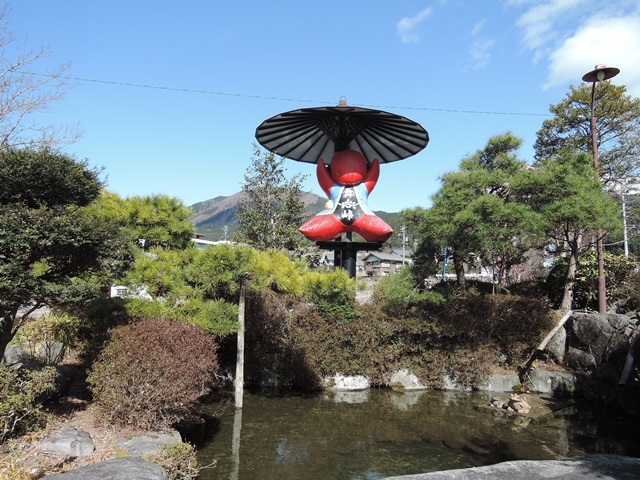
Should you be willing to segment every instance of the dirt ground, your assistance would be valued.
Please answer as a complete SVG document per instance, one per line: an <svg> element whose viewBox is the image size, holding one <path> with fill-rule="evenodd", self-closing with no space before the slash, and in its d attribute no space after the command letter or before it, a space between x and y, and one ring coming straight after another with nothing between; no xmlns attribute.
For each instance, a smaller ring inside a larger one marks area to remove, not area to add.
<svg viewBox="0 0 640 480"><path fill-rule="evenodd" d="M144 433L131 428L115 427L101 419L98 408L88 400L71 397L64 397L56 401L47 402L45 409L49 416L49 420L45 429L28 434L0 445L0 480L23 480L40 478L46 474L57 473L121 456L123 452L118 449L116 440L120 438L128 438ZM72 426L89 433L95 446L95 452L91 455L80 457L66 457L40 451L37 447L39 443L49 436L55 431L64 426Z"/></svg>

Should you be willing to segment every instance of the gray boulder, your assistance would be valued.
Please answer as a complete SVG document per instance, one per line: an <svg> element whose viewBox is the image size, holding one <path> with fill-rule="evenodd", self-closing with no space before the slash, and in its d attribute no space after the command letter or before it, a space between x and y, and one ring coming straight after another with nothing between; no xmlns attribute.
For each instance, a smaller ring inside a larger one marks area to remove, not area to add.
<svg viewBox="0 0 640 480"><path fill-rule="evenodd" d="M573 314L570 320L566 325L569 354L568 362L571 367L582 369L592 370L615 357L624 357L629 347L628 328L631 321L630 317L618 314L595 314L578 312ZM584 355L579 355L571 349L577 349L591 357L589 359Z"/></svg>
<svg viewBox="0 0 640 480"><path fill-rule="evenodd" d="M74 427L62 427L52 435L44 440L38 445L38 449L45 452L57 454L65 456L76 457L90 455L95 451L95 447L89 433L78 429Z"/></svg>
<svg viewBox="0 0 640 480"><path fill-rule="evenodd" d="M530 371L527 377L527 386L532 392L546 394L552 394L560 396L570 396L584 384L585 378L584 376L566 372L555 371L551 371L539 369Z"/></svg>
<svg viewBox="0 0 640 480"><path fill-rule="evenodd" d="M564 362L565 358L566 349L567 333L564 328L560 328L551 340L547 346L547 350L551 355L557 362L562 364Z"/></svg>
<svg viewBox="0 0 640 480"><path fill-rule="evenodd" d="M64 344L60 342L48 340L41 344L39 348L37 353L37 357L47 364L56 364L62 361L64 357L66 348Z"/></svg>
<svg viewBox="0 0 640 480"><path fill-rule="evenodd" d="M476 388L481 391L498 392L513 392L521 382L517 374L492 374L481 384Z"/></svg>
<svg viewBox="0 0 640 480"><path fill-rule="evenodd" d="M168 480L168 477L163 468L156 464L144 460L139 457L125 457L106 461L83 467L67 472L51 475L46 477L47 479L64 480L90 480L94 479L98 480Z"/></svg>
<svg viewBox="0 0 640 480"><path fill-rule="evenodd" d="M19 347L12 345L7 346L3 355L2 362L9 366L12 366L23 363L28 360L29 356L28 353Z"/></svg>
<svg viewBox="0 0 640 480"><path fill-rule="evenodd" d="M158 454L167 445L174 443L180 443L182 440L180 433L175 430L169 430L165 432L154 432L141 436L135 437L128 439L119 439L117 442L118 446L124 450L130 455L151 455Z"/></svg>
<svg viewBox="0 0 640 480"><path fill-rule="evenodd" d="M394 372L389 380L389 384L395 388L401 388L407 390L423 390L429 388L422 384L419 379L414 373L409 370L405 368L406 369L401 369Z"/></svg>
<svg viewBox="0 0 640 480"><path fill-rule="evenodd" d="M387 477L387 480L597 480L638 480L640 470L640 458L636 458L612 455L587 455L580 457L563 460L535 461L526 460L505 462L494 465L405 476Z"/></svg>

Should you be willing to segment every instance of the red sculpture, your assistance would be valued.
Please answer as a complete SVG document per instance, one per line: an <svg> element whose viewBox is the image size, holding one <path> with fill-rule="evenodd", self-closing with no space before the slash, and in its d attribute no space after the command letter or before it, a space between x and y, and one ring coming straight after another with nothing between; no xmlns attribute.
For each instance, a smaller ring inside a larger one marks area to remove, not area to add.
<svg viewBox="0 0 640 480"><path fill-rule="evenodd" d="M330 165L326 166L322 159L317 164L317 174L318 182L329 198L324 210L304 223L299 230L309 239L313 241L329 241L338 237L343 233L354 232L360 235L366 242L385 242L393 233L393 229L370 209L367 202L369 194L376 185L380 172L380 165L376 158L369 168L365 159L361 153L351 150L346 150L335 153Z"/></svg>

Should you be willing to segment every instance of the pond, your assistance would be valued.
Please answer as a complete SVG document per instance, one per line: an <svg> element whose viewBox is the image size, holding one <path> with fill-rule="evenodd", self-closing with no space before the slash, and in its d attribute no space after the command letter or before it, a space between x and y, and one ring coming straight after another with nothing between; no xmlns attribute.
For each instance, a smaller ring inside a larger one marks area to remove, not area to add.
<svg viewBox="0 0 640 480"><path fill-rule="evenodd" d="M324 480L382 479L386 477L484 465L515 459L558 459L589 453L612 453L640 457L640 443L637 439L640 421L617 411L586 405L572 405L530 395L531 404L551 405L557 414L538 418L530 418L493 411L487 407L494 394L506 400L508 394L425 391L399 392L382 388L355 392L325 392L317 394L244 394L244 409L235 411L232 399L208 405L207 412L213 419L190 439L198 445L198 459L202 465L216 462L217 467L202 471L201 479Z"/></svg>

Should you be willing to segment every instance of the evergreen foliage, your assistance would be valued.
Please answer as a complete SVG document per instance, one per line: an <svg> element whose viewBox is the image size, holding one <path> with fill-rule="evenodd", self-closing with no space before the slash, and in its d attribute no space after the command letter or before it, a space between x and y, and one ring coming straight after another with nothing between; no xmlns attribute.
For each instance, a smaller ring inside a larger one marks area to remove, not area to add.
<svg viewBox="0 0 640 480"><path fill-rule="evenodd" d="M524 161L517 159L515 153L523 141L507 133L490 138L484 148L461 161L459 171L447 173L441 177L442 185L433 197L433 207L428 210L409 211L402 213L409 223L418 224L420 231L420 239L415 261L424 270L424 264L442 254L446 246L453 260L458 283L463 289L465 284L464 265L477 263L496 269L500 281L512 266L520 262L523 254L539 239L539 214L524 199L521 187L527 184L527 178L533 174Z"/></svg>
<svg viewBox="0 0 640 480"><path fill-rule="evenodd" d="M0 362L0 445L13 436L23 434L37 426L41 426L46 418L38 400L40 398L54 387L57 374L53 367L46 367L40 370L32 370L25 368L12 368Z"/></svg>
<svg viewBox="0 0 640 480"><path fill-rule="evenodd" d="M245 195L239 205L236 216L242 228L236 234L236 240L250 245L260 250L275 249L295 252L303 247L304 238L298 230L304 219L304 205L300 199L301 184L305 177L298 174L287 180L285 177L284 158L277 159L273 153L264 150L255 142L251 164L245 175L242 190Z"/></svg>
<svg viewBox="0 0 640 480"><path fill-rule="evenodd" d="M131 260L131 247L126 237L117 225L105 218L95 215L87 206L97 198L102 187L98 171L89 169L85 163L49 150L21 150L7 149L0 152L0 206L0 345L0 355L31 312L43 306L70 306L84 303L103 294L111 279L125 271Z"/></svg>
<svg viewBox="0 0 640 480"><path fill-rule="evenodd" d="M636 182L640 171L640 99L629 96L624 85L619 86L605 81L597 83L594 102L598 143L598 154L600 166L600 176L604 184L611 187L616 183ZM592 84L582 83L577 87L571 86L569 92L560 103L549 106L553 117L543 122L542 128L538 131L534 147L536 161L541 162L556 157L564 152L580 151L592 154L591 119L591 106Z"/></svg>
<svg viewBox="0 0 640 480"><path fill-rule="evenodd" d="M121 226L129 235L131 240L146 250L153 247L161 247L171 249L183 249L191 246L195 230L194 226L189 220L193 212L178 199L164 195L136 196L123 199L114 193L103 191L93 207L96 213L111 220Z"/></svg>
<svg viewBox="0 0 640 480"><path fill-rule="evenodd" d="M144 457L148 460L161 466L165 471L169 480L194 480L199 478L199 473L201 469L196 457L196 452L194 446L188 443L180 442L176 442L165 446L160 453Z"/></svg>
<svg viewBox="0 0 640 480"><path fill-rule="evenodd" d="M637 258L633 256L616 255L605 251L603 257L605 270L607 274L606 292L608 303L615 307L615 311L622 313L635 311L638 297L636 276ZM596 251L591 250L580 255L580 262L576 270L572 309L588 309L597 311L597 279L598 275L597 256ZM569 264L569 258L561 258L556 262L547 279L546 284L549 298L557 308L561 303L563 288Z"/></svg>
<svg viewBox="0 0 640 480"><path fill-rule="evenodd" d="M580 255L591 246L595 245L597 231L610 232L617 232L622 226L617 206L611 197L604 192L601 184L595 177L591 161L587 154L563 152L559 157L545 161L538 170L527 190L528 200L541 215L541 225L550 243L554 245L558 254L567 253L569 262L564 283L564 293L560 308L567 310L571 307L576 273L580 264Z"/></svg>

